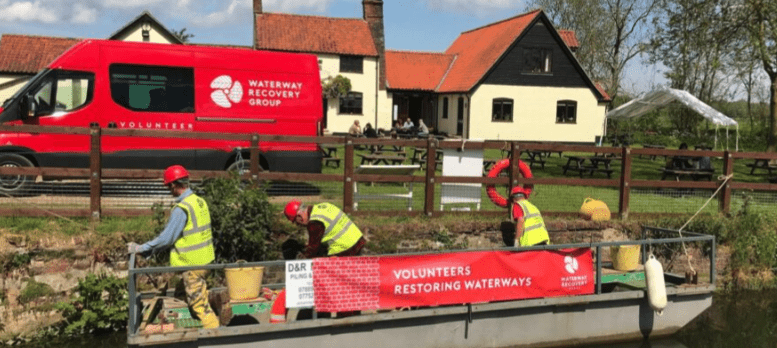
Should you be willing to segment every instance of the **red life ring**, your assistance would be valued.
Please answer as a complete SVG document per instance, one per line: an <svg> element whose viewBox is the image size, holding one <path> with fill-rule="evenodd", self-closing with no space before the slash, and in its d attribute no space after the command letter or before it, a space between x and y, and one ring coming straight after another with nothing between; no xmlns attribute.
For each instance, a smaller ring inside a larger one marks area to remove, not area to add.
<svg viewBox="0 0 777 348"><path fill-rule="evenodd" d="M489 184L486 189L489 199L496 205L500 207L507 207L508 203L508 200L497 192L494 184ZM495 178L504 170L510 167L510 159L503 159L494 165L487 175L487 177ZM524 178L533 178L530 168L523 161L519 160L518 168L521 174ZM533 184L524 184L523 188L527 193L527 198L533 190Z"/></svg>

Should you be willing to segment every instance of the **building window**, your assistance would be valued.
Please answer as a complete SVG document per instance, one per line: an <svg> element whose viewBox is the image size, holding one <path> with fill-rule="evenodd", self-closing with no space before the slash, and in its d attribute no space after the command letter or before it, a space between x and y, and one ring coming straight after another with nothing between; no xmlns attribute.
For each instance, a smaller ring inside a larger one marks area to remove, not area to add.
<svg viewBox="0 0 777 348"><path fill-rule="evenodd" d="M144 112L163 112L190 113L194 112L194 87L193 68L181 68L114 64L109 67L111 95L113 100L119 105L130 110Z"/></svg>
<svg viewBox="0 0 777 348"><path fill-rule="evenodd" d="M340 98L339 103L339 114L353 114L362 115L362 93L356 92L350 92L345 96Z"/></svg>
<svg viewBox="0 0 777 348"><path fill-rule="evenodd" d="M493 99L492 114L492 122L513 122L513 100L506 98L497 98Z"/></svg>
<svg viewBox="0 0 777 348"><path fill-rule="evenodd" d="M557 110L556 123L576 124L576 110L577 102L570 100L562 100L557 103Z"/></svg>
<svg viewBox="0 0 777 348"><path fill-rule="evenodd" d="M447 97L444 97L443 99L442 114L442 118L444 119L448 119L448 114L449 106L448 108L449 102Z"/></svg>
<svg viewBox="0 0 777 348"><path fill-rule="evenodd" d="M340 72L357 73L363 73L363 58L360 56L340 56Z"/></svg>
<svg viewBox="0 0 777 348"><path fill-rule="evenodd" d="M523 64L521 70L524 73L552 73L552 50L548 48L525 48L523 51Z"/></svg>

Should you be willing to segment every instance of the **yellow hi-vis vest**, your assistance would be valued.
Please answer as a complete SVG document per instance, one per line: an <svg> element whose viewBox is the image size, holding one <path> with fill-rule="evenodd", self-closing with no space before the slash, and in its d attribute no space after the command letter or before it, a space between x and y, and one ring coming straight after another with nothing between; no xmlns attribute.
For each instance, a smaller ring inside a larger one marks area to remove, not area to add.
<svg viewBox="0 0 777 348"><path fill-rule="evenodd" d="M542 217L538 208L526 200L519 200L517 203L523 211L524 226L523 227L523 233L519 240L519 246L532 246L544 242L550 245L549 236Z"/></svg>
<svg viewBox="0 0 777 348"><path fill-rule="evenodd" d="M204 265L212 262L215 258L211 227L211 221L208 207L206 201L194 194L191 194L176 205L184 210L187 215L187 222L182 232L182 236L175 243L170 253L170 260L171 266L185 266Z"/></svg>
<svg viewBox="0 0 777 348"><path fill-rule="evenodd" d="M310 217L310 221L318 221L324 224L325 232L321 242L328 244L328 255L334 255L346 251L357 243L362 236L362 234L358 227L337 207L328 203L321 203L313 206Z"/></svg>

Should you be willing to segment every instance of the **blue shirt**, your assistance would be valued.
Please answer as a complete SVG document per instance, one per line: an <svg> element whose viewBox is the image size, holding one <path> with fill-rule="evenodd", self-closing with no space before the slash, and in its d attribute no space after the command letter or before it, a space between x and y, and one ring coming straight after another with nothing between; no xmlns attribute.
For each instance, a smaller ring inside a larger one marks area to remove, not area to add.
<svg viewBox="0 0 777 348"><path fill-rule="evenodd" d="M184 210L177 206L172 209L170 218L164 230L154 239L140 246L140 254L144 256L161 251L170 247L182 236L182 232L187 222L187 216ZM176 203L180 203L184 199L192 194L191 189L187 189L180 196L176 198Z"/></svg>

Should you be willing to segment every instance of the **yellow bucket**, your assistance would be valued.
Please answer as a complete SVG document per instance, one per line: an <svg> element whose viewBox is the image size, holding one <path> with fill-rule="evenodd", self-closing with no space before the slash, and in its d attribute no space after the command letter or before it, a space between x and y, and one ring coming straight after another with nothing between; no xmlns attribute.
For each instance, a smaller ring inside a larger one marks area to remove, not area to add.
<svg viewBox="0 0 777 348"><path fill-rule="evenodd" d="M623 245L621 246L610 246L610 254L614 269L622 271L630 271L636 269L639 263L640 245Z"/></svg>
<svg viewBox="0 0 777 348"><path fill-rule="evenodd" d="M263 271L264 267L258 267L230 268L226 268L225 272L229 295L231 300L250 300L258 297L262 286Z"/></svg>

